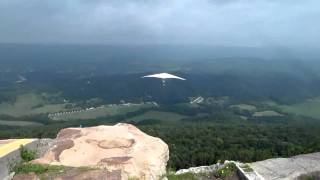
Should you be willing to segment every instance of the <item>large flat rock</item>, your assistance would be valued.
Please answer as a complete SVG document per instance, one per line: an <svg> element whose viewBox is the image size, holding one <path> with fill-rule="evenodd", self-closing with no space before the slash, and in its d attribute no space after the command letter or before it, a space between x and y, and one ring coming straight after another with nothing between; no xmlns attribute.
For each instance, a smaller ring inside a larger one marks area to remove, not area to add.
<svg viewBox="0 0 320 180"><path fill-rule="evenodd" d="M310 174L314 172L319 172L320 170L320 153L311 153L313 154L308 154L300 155L289 158L280 158L270 159L262 161L252 163L251 165L255 171L256 171L266 179L269 180L276 180L274 179L280 180L295 179L304 174Z"/></svg>
<svg viewBox="0 0 320 180"><path fill-rule="evenodd" d="M113 126L100 126L85 128L68 128L60 131L51 149L42 157L34 161L36 163L55 165L62 165L72 167L88 166L102 169L106 169L110 172L121 172L121 179L133 178L150 180L155 179L159 179L166 171L166 165L169 158L169 150L167 145L161 139L147 135L134 126L132 125L121 123Z"/></svg>

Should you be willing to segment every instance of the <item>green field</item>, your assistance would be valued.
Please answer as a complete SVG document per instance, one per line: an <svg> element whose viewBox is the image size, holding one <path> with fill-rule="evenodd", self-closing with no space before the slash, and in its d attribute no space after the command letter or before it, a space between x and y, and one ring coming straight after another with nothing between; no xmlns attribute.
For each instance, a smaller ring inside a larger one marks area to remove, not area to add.
<svg viewBox="0 0 320 180"><path fill-rule="evenodd" d="M269 110L268 111L264 111L256 112L252 115L255 117L270 117L283 116L283 115L275 111Z"/></svg>
<svg viewBox="0 0 320 180"><path fill-rule="evenodd" d="M230 108L236 108L240 110L244 110L248 111L253 112L257 111L257 108L255 106L246 104L240 104L236 105L231 105Z"/></svg>
<svg viewBox="0 0 320 180"><path fill-rule="evenodd" d="M45 96L45 95L38 94L34 93L28 93L26 94L18 95L15 102L11 104L12 103L5 102L0 104L0 115L8 115L14 117L19 117L33 115L45 113L56 112L65 110L65 105L67 105L63 103L59 104L53 104L48 102Z"/></svg>
<svg viewBox="0 0 320 180"><path fill-rule="evenodd" d="M282 111L298 115L301 115L314 118L316 119L320 119L320 97L316 97L318 98L309 99L303 102L297 104L289 105L283 105L279 106L279 107Z"/></svg>
<svg viewBox="0 0 320 180"><path fill-rule="evenodd" d="M41 93L35 93L31 92L29 93L21 94L16 97L15 101L11 102L4 102L0 104L0 115L4 115L9 116L16 118L20 118L26 116L32 116L42 114L52 113L63 112L57 116L49 117L53 120L63 121L72 120L79 119L77 120L91 119L95 119L101 117L120 115L126 114L130 112L134 112L143 108L149 108L155 105L149 104L141 104L111 105L107 105L92 109L79 111L79 108L75 108L74 111L65 107L68 105L74 105L70 103L65 103L59 99L59 95ZM7 125L12 126L17 124L19 126L38 125L40 124L30 124L30 122L22 123L25 121L9 121L5 120L0 123L0 125Z"/></svg>
<svg viewBox="0 0 320 180"><path fill-rule="evenodd" d="M185 118L188 117L177 113L169 112L153 111L149 111L145 113L131 118L127 119L127 121L132 121L137 122L145 120L153 119L154 120L172 121L177 121Z"/></svg>
<svg viewBox="0 0 320 180"><path fill-rule="evenodd" d="M85 119L95 119L101 117L111 116L120 115L126 114L130 112L134 112L142 108L147 108L152 106L154 105L144 104L138 105L129 105L127 106L123 105L119 105L105 106L98 108L93 109L95 110L86 110L81 112L67 113L57 116L54 117L53 120L66 120Z"/></svg>
<svg viewBox="0 0 320 180"><path fill-rule="evenodd" d="M35 122L25 121L12 121L4 120L0 120L0 125L11 126L42 126L43 124Z"/></svg>

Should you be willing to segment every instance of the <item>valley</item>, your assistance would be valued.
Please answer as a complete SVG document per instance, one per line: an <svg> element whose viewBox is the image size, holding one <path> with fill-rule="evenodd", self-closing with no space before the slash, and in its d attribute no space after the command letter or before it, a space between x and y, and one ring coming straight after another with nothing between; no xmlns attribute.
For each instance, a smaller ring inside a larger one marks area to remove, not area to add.
<svg viewBox="0 0 320 180"><path fill-rule="evenodd" d="M307 72L299 68L314 66L315 60L302 64L298 61L292 60L267 60L244 58L239 61L234 58L217 58L218 60L202 60L195 64L191 61L172 61L167 55L160 55L164 60L155 61L151 64L134 61L130 61L116 53L111 61L99 59L104 57L97 57L97 61L90 61L86 68L74 61L67 61L58 60L51 64L40 63L36 60L18 68L12 68L9 61L0 67L0 139L17 138L54 138L59 130L68 127L88 127L100 125L113 125L120 122L133 124L148 134L162 139L168 144L170 151L170 156L168 168L179 169L195 166L214 164L219 161L228 160L238 160L244 162L252 162L271 158L292 156L305 153L311 153L320 151L320 118L319 114L320 80L317 69ZM171 73L186 79L186 81L167 80L164 87L160 80L140 78L145 75L160 72L164 69L175 69ZM67 59L75 59L71 54L59 57ZM89 62L78 56L80 62L85 64ZM23 77L28 80L17 83ZM19 52L28 57L32 57L27 53ZM125 62L133 66L122 66ZM97 52L89 47L88 51ZM48 52L52 58L56 56ZM147 62L146 57L140 57Z"/></svg>
<svg viewBox="0 0 320 180"><path fill-rule="evenodd" d="M123 101L118 104L106 104L99 100L73 101L61 95L46 93L32 93L20 94L13 103L3 102L1 106L3 108L0 112L7 112L0 115L1 119L0 124L0 138L47 137L54 138L56 132L63 128L70 127L87 127L104 124L111 125L118 122L122 122L134 124L150 135L159 137L169 144L170 152L169 167L176 169L215 163L220 160L230 159L245 162L257 161L275 157L287 157L304 153L316 152L320 147L318 136L320 129L320 121L309 117L309 115L303 116L290 113L274 103L266 103L262 101L243 101L235 100L229 97L208 97L202 96L202 101L194 102L194 98L188 97L189 101L172 104L159 104L155 102L148 102L132 103ZM14 113L5 109L10 107L19 113Z"/></svg>

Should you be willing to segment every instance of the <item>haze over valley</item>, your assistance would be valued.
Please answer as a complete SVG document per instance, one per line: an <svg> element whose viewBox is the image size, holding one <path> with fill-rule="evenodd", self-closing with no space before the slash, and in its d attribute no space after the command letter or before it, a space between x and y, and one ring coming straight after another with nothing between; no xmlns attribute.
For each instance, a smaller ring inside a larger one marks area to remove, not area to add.
<svg viewBox="0 0 320 180"><path fill-rule="evenodd" d="M150 150L160 142L161 167L169 179L218 179L239 178L236 169L244 169L243 173L254 172L249 163L259 170L263 169L264 163L272 162L271 158L310 158L314 163L320 149L320 83L319 9L320 5L316 0L300 2L263 0L259 1L235 0L222 1L212 0L143 1L139 0L125 1L49 1L31 0L27 3L20 0L1 0L0 8L0 144L17 140L25 142L32 138L44 139L48 146L47 152L63 154L63 150L50 149L51 138L56 138L51 142L60 143L70 153L72 147L78 146L78 132L87 132L97 136L95 128L105 130L102 137L115 136L117 142L111 140L109 144L98 138L99 142L91 137L81 137L88 147L104 152L115 144L122 148L131 148L137 139L123 140L140 131L162 140L150 140ZM179 171L171 177L169 172L211 164L216 173L202 174L193 173L180 176L178 172L190 172L186 170ZM99 163L115 164L130 161L130 156L105 158L99 154ZM308 174L299 174L300 178L319 178L320 165L316 164ZM56 163L69 162L67 155L55 155ZM26 174L30 171L14 165L16 174ZM162 79L151 74L170 73L165 75L174 79ZM120 129L122 133L118 138L112 129ZM292 159L279 159L273 162L286 163ZM50 174L34 172L37 176L50 177ZM33 166L28 160L17 164ZM50 156L46 155L41 160L51 162ZM272 177L268 172L261 172L267 177ZM79 173L74 168L68 169L73 173ZM157 159L144 157L147 161ZM291 173L282 176L294 177ZM0 147L0 166L2 156ZM81 148L72 150L81 152Z"/></svg>

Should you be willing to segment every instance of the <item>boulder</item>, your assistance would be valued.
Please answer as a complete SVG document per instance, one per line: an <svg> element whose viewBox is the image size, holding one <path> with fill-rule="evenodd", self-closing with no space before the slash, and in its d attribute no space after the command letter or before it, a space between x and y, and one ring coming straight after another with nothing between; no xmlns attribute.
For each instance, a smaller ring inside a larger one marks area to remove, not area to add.
<svg viewBox="0 0 320 180"><path fill-rule="evenodd" d="M153 179L159 179L166 171L166 165L169 158L169 150L167 145L161 139L147 135L134 126L129 124L120 123L113 126L100 126L84 128L71 128L63 129L58 133L57 137L54 141L54 145L46 152L44 156L33 161L33 163L37 163L55 165L61 165L73 167L80 167L84 166L108 170L108 172L118 172L122 175L118 179L125 179L132 178L152 180Z"/></svg>

